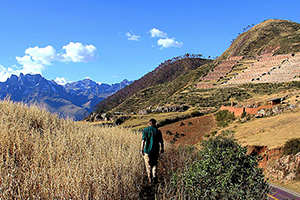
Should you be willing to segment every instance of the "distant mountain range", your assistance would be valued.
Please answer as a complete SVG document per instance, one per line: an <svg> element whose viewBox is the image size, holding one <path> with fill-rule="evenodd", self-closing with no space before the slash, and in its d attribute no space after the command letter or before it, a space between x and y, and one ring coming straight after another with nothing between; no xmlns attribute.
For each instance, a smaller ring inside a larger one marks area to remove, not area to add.
<svg viewBox="0 0 300 200"><path fill-rule="evenodd" d="M0 98L3 99L9 97L11 101L22 102L29 104L35 104L46 108L50 111L56 113L60 116L65 117L72 117L76 120L81 120L92 111L94 106L109 96L115 93L121 89L132 83L132 82L125 79L120 83L110 85L108 84L99 84L89 79L85 79L80 81L69 83L65 85L58 85L55 81L46 79L38 74L34 75L28 74L24 75L20 73L20 76L13 75L4 82L0 82Z"/></svg>

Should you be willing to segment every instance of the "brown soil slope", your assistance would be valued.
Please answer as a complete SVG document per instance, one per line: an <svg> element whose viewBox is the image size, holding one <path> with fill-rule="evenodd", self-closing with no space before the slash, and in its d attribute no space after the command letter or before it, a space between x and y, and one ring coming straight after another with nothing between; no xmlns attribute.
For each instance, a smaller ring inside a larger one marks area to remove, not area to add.
<svg viewBox="0 0 300 200"><path fill-rule="evenodd" d="M175 141L172 139L176 138L177 141L174 142L174 145L178 146L182 145L183 146L187 145L188 146L194 145L201 141L202 140L204 135L211 132L216 126L216 123L214 119L213 115L206 115L208 116L204 116L188 119L168 125L161 127L160 130L162 131L164 140L168 142ZM171 131L172 135L168 134L167 131ZM178 133L177 138L176 136L176 132Z"/></svg>

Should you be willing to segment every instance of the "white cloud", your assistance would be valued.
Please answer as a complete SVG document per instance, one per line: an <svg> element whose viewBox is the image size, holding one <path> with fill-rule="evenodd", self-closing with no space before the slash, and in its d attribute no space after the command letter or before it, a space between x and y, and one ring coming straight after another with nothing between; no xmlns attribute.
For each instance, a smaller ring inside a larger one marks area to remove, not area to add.
<svg viewBox="0 0 300 200"><path fill-rule="evenodd" d="M4 68L1 64L0 67L0 82L2 82L6 81L6 79L10 77L10 74L8 73L8 69Z"/></svg>
<svg viewBox="0 0 300 200"><path fill-rule="evenodd" d="M178 47L178 48L182 47L183 43L181 42L176 41L175 38L171 39L172 38L167 38L163 39L159 39L157 42L157 44L161 46L161 49L171 47Z"/></svg>
<svg viewBox="0 0 300 200"><path fill-rule="evenodd" d="M18 63L22 65L22 69L20 70L16 70L16 72L26 74L31 73L38 74L42 74L42 72L46 67L47 66L51 65L51 62L57 59L57 55L55 49L51 46L50 45L44 48L41 48L37 46L32 48L32 47L29 48L25 50L25 55L22 57L15 57L18 62Z"/></svg>
<svg viewBox="0 0 300 200"><path fill-rule="evenodd" d="M37 47L39 46L34 47L30 47L25 50L25 55L22 57L16 56L15 58L21 67L14 66L7 68L0 65L0 81L4 81L13 74L19 75L21 73L26 74L30 73L37 74L42 74L43 70L48 66L52 65L52 61L65 62L87 62L95 59L95 55L96 47L92 45L84 45L81 43L77 43L71 42L67 45L63 46L61 53L57 53L55 49L50 45L43 48Z"/></svg>
<svg viewBox="0 0 300 200"><path fill-rule="evenodd" d="M166 38L167 37L167 33L165 33L159 30L160 29L152 28L149 32L151 33L151 37L155 37Z"/></svg>
<svg viewBox="0 0 300 200"><path fill-rule="evenodd" d="M60 61L69 62L87 62L93 60L95 56L96 47L92 45L84 45L81 43L77 43L71 42L67 45L62 47L64 51L65 49L65 53L61 56L64 58Z"/></svg>
<svg viewBox="0 0 300 200"><path fill-rule="evenodd" d="M31 47L25 50L25 54L29 55L33 61L35 61L45 65L51 65L51 61L56 60L56 51L52 46L48 45L47 47L41 48L37 46L33 48L31 48Z"/></svg>
<svg viewBox="0 0 300 200"><path fill-rule="evenodd" d="M129 32L127 32L126 35L128 38L128 40L135 41L139 41L141 37L142 36L139 36L132 33L134 32L131 31Z"/></svg>
<svg viewBox="0 0 300 200"><path fill-rule="evenodd" d="M62 85L64 85L71 82L71 80L70 82L67 78L61 77L62 78L58 77L54 80L57 84Z"/></svg>
<svg viewBox="0 0 300 200"><path fill-rule="evenodd" d="M163 33L165 32L158 30L160 29L152 28L149 32L151 33L151 37L156 37L161 38L157 40L157 45L161 46L160 49L172 47L176 47L178 48L182 47L183 43L175 40L175 38L169 38L167 35L167 33ZM151 46L154 47L154 45Z"/></svg>

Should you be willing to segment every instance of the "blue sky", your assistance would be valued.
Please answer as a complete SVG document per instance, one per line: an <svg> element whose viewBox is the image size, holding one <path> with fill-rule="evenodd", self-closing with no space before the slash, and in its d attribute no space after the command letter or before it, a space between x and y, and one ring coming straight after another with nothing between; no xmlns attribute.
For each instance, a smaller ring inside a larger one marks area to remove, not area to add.
<svg viewBox="0 0 300 200"><path fill-rule="evenodd" d="M5 81L11 74L28 73L41 73L46 79L75 81L90 77L93 81L112 84L119 82L124 79L135 80L152 70L165 60L187 53L201 53L205 56L220 56L230 45L230 41L247 26L252 24L256 25L267 19L285 19L300 23L299 1L281 0L247 1L205 0L129 0L111 0L107 1L99 0L53 0L49 1L35 0L0 0L0 81Z"/></svg>

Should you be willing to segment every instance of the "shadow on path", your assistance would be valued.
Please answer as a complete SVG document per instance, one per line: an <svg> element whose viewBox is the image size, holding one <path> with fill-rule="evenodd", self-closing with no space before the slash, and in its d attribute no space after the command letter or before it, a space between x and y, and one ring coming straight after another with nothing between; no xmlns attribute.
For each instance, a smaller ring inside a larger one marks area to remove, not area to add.
<svg viewBox="0 0 300 200"><path fill-rule="evenodd" d="M148 179L145 175L143 178L143 183L141 187L140 195L140 199L145 200L154 200L156 199L156 195L159 187L163 187L163 185L160 179L159 179L157 184L155 184L149 185L148 183Z"/></svg>

